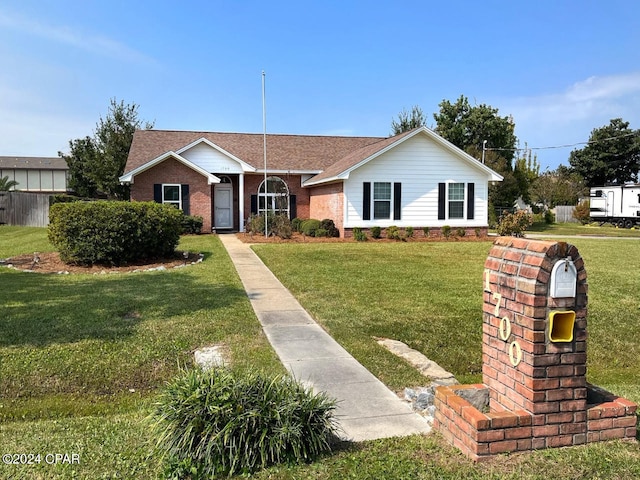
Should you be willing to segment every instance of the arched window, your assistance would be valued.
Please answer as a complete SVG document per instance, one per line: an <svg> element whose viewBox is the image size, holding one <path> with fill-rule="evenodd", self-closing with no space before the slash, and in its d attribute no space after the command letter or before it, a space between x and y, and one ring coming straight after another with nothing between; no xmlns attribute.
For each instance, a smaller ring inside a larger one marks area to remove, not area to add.
<svg viewBox="0 0 640 480"><path fill-rule="evenodd" d="M268 177L266 180L266 192L265 189L265 181L262 182L258 190L258 213L261 214L266 212L270 212L289 216L289 191L285 182L278 177Z"/></svg>

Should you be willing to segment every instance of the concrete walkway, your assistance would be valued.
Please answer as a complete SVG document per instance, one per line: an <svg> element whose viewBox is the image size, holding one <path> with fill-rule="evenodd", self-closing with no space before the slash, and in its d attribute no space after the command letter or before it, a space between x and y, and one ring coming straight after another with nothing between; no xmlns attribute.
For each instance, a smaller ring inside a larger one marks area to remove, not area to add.
<svg viewBox="0 0 640 480"><path fill-rule="evenodd" d="M425 419L411 410L408 404L400 399L357 361L317 324L250 248L234 235L228 234L218 236L231 257L257 316L267 337L283 364L296 379L312 386L315 391L323 391L339 401L335 416L342 427L344 440L359 441L429 432L432 428Z"/></svg>

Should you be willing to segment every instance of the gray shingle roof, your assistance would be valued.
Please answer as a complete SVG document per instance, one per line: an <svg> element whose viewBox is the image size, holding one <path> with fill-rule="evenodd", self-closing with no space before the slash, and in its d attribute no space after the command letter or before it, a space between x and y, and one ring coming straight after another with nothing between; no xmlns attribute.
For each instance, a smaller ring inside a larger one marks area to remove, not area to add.
<svg viewBox="0 0 640 480"><path fill-rule="evenodd" d="M0 169L35 169L62 170L67 170L68 167L64 159L57 157L30 157L8 156L0 156Z"/></svg>

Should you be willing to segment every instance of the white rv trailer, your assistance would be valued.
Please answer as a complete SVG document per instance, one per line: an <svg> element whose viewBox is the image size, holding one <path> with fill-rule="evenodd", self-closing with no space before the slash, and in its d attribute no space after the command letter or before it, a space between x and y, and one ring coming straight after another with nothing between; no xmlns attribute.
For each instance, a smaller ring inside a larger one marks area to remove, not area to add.
<svg viewBox="0 0 640 480"><path fill-rule="evenodd" d="M627 184L598 187L592 187L590 190L590 216L593 221L606 222L612 223L621 228L631 228L636 225L640 225L640 184Z"/></svg>

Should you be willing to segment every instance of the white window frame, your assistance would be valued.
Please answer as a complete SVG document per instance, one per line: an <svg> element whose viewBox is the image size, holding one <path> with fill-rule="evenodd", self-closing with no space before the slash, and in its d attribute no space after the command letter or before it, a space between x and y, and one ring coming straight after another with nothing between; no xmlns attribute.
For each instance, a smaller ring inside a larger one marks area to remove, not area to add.
<svg viewBox="0 0 640 480"><path fill-rule="evenodd" d="M267 212L272 212L280 215L285 214L289 219L290 213L290 192L287 183L279 177L275 176L269 176L266 180L267 184L266 187L268 187L270 181L280 181L284 186L285 192L264 192L263 189L266 190L265 185L265 179L261 182L258 188L257 210L259 215L263 214ZM277 199L286 198L286 209L277 208ZM261 206L262 203L264 207Z"/></svg>
<svg viewBox="0 0 640 480"><path fill-rule="evenodd" d="M162 203L169 205L174 205L180 210L182 210L182 191L181 184L162 184ZM165 199L165 187L178 187L178 200L169 200Z"/></svg>
<svg viewBox="0 0 640 480"><path fill-rule="evenodd" d="M465 219L466 195L466 182L448 182L447 185L447 190L446 209L447 219L461 220ZM452 189L452 185L462 185L462 199L451 199ZM451 206L453 202L458 203L462 202L461 215L459 216L451 217Z"/></svg>
<svg viewBox="0 0 640 480"><path fill-rule="evenodd" d="M372 216L373 220L388 220L392 218L393 210L393 191L392 182L373 182L372 197L373 214ZM376 203L387 203L389 206L389 212L386 217L376 216ZM389 189L389 193L388 198L376 198L376 185L388 185Z"/></svg>

